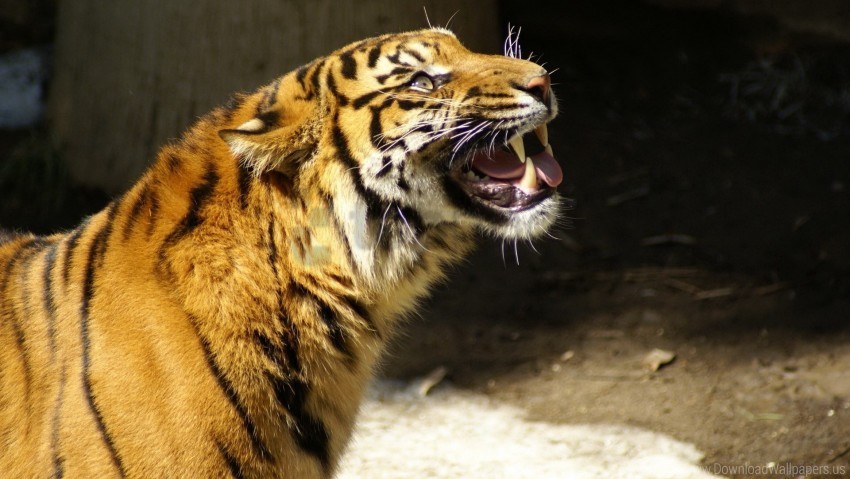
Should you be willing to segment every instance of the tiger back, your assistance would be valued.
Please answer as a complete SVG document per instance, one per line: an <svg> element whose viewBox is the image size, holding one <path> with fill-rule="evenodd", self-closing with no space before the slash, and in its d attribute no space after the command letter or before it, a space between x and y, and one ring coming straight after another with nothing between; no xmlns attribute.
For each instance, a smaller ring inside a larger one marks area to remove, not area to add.
<svg viewBox="0 0 850 479"><path fill-rule="evenodd" d="M284 76L250 94L240 94L199 120L177 141L162 147L154 164L131 189L70 232L43 237L24 234L0 236L0 469L6 477L233 477L332 478L351 433L361 398L381 353L400 322L436 282L473 247L477 232L512 240L538 237L556 221L561 170L554 158L545 126L558 113L546 70L526 59L470 53L449 30L430 29L367 39L345 47ZM522 135L535 131L544 150L526 154Z"/></svg>

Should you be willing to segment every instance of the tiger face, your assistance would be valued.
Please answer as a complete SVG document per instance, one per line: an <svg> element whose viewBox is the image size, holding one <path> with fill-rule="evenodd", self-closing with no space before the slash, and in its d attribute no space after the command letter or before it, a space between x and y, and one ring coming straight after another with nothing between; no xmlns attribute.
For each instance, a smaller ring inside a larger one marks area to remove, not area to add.
<svg viewBox="0 0 850 479"><path fill-rule="evenodd" d="M531 238L544 232L556 219L558 198L556 188L562 180L562 172L552 153L546 126L558 113L547 70L532 62L510 57L478 54L467 50L450 31L430 29L416 32L384 36L352 44L283 78L273 91L296 93L271 99L253 119L223 135L238 154L250 152L255 166L287 169L285 157L328 171L321 159L324 155L341 159L350 172L354 194L346 196L351 204L362 202L368 218L384 219L390 211L413 211L426 226L450 223L477 228L506 239ZM537 151L526 151L522 136L533 131L537 134ZM315 108L301 108L315 98Z"/></svg>

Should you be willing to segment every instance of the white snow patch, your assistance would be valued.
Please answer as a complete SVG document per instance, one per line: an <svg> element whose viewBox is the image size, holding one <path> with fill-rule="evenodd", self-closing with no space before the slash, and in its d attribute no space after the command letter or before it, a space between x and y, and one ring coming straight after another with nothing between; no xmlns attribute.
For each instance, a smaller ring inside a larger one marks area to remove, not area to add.
<svg viewBox="0 0 850 479"><path fill-rule="evenodd" d="M657 433L632 427L613 425L560 425L525 420L521 409L498 403L485 396L442 386L423 399L415 393L416 387L384 381L377 384L362 409L354 439L343 459L339 479L419 479L423 478L506 479L580 479L612 478L645 479L701 479L718 478L698 467L703 455L693 446Z"/></svg>

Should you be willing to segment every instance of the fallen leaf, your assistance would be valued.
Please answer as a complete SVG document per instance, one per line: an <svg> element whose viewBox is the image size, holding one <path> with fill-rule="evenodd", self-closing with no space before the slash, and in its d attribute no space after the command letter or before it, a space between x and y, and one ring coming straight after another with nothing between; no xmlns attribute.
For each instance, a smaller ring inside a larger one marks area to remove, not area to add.
<svg viewBox="0 0 850 479"><path fill-rule="evenodd" d="M644 368L652 372L658 371L661 367L670 363L674 360L676 356L673 352L655 348L643 358L642 363Z"/></svg>
<svg viewBox="0 0 850 479"><path fill-rule="evenodd" d="M444 379L448 371L444 366L439 366L423 378L417 390L420 397L426 397L430 391Z"/></svg>

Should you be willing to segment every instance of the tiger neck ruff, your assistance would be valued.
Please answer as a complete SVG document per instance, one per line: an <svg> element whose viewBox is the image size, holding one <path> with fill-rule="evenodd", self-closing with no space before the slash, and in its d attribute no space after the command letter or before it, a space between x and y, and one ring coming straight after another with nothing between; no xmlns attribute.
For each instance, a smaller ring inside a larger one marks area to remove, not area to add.
<svg viewBox="0 0 850 479"><path fill-rule="evenodd" d="M45 237L22 235L0 239L0 329L3 343L0 382L0 469L14 477L248 477L331 478L351 433L359 403L376 361L396 325L449 267L472 248L476 231L506 239L528 239L542 234L555 221L561 172L548 141L546 125L558 112L547 72L535 63L515 58L471 53L447 30L433 29L367 39L321 58L204 116L179 140L162 148L154 165L132 189L72 232ZM540 151L527 151L522 136L534 132Z"/></svg>

